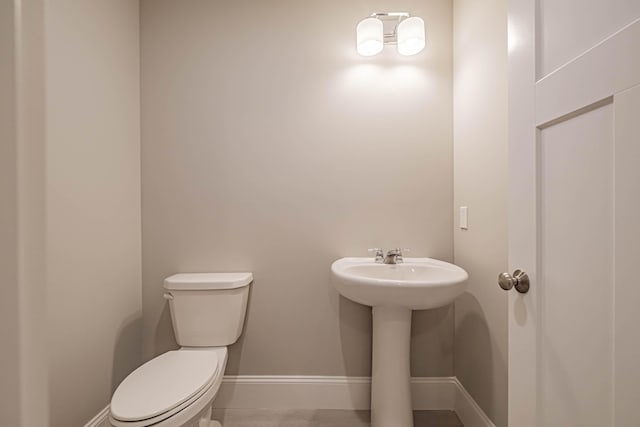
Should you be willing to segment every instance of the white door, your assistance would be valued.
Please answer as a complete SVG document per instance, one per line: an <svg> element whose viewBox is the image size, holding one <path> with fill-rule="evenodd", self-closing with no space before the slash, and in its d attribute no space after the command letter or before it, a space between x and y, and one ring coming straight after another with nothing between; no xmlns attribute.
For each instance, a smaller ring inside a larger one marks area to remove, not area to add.
<svg viewBox="0 0 640 427"><path fill-rule="evenodd" d="M640 427L640 279L637 268L640 264L640 18L640 0L509 0L509 177L509 269L523 269L531 279L528 294L509 290L509 427Z"/></svg>

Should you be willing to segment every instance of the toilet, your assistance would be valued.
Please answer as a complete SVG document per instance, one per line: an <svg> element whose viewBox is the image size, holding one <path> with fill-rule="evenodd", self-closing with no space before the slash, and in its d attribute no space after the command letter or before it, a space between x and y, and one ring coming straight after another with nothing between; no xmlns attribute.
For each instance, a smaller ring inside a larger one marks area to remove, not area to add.
<svg viewBox="0 0 640 427"><path fill-rule="evenodd" d="M162 354L142 365L123 380L116 390L111 400L109 420L114 427L215 427L221 424L211 420L212 404L222 381L227 361L227 346L237 341L243 329L250 284L253 278L251 273L184 273L170 276L164 281L165 297L169 303L173 327L180 349Z"/></svg>

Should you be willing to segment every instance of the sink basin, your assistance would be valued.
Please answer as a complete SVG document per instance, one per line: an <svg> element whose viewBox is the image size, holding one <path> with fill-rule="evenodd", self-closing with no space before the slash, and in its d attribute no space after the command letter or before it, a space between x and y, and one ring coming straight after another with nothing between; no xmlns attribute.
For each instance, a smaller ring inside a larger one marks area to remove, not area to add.
<svg viewBox="0 0 640 427"><path fill-rule="evenodd" d="M449 304L466 289L466 282L468 275L465 270L455 265L442 261L429 258L405 258L402 264L385 264L375 263L373 258L362 258L352 257L339 259L332 264L331 268L334 278L333 283L340 294L353 301L370 306L399 306L414 310L436 308Z"/></svg>
<svg viewBox="0 0 640 427"><path fill-rule="evenodd" d="M419 309L430 309L448 305L465 290L468 274L462 268L446 262L428 258L405 258L402 264L376 264L373 258L351 258L338 259L331 266L333 284L339 293L350 300L372 307L373 328L372 351L371 418L372 427L413 427L413 419L410 377L411 311Z"/></svg>

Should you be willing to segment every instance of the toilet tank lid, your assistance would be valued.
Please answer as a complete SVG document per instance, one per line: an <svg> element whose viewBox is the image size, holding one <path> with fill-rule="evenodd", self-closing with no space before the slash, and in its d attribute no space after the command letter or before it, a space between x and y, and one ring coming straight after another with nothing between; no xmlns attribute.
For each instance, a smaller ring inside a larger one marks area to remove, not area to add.
<svg viewBox="0 0 640 427"><path fill-rule="evenodd" d="M164 288L168 290L210 290L233 289L249 285L253 279L252 273L243 272L245 273L185 273L175 274L169 277L164 280Z"/></svg>

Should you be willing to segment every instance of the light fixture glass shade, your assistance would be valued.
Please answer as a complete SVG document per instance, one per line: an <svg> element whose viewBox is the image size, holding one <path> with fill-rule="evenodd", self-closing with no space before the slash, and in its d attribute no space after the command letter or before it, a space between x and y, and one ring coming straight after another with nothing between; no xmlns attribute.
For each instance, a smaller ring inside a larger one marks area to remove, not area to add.
<svg viewBox="0 0 640 427"><path fill-rule="evenodd" d="M425 28L423 19L416 17L409 17L398 24L397 31L397 39L398 51L402 56L415 55L424 49L425 45Z"/></svg>
<svg viewBox="0 0 640 427"><path fill-rule="evenodd" d="M370 17L359 22L357 26L357 52L363 56L372 56L381 52L383 48L384 37L383 32L383 25L382 21L376 18Z"/></svg>

